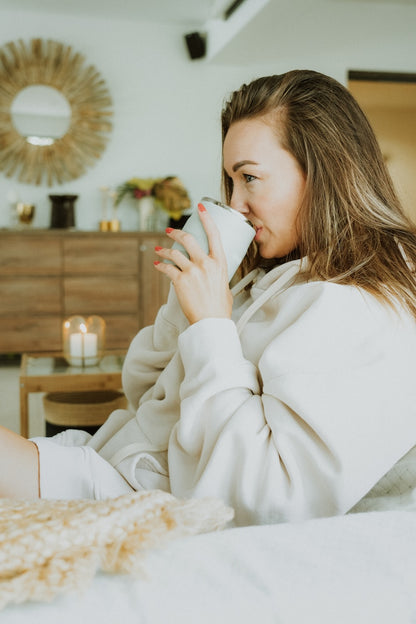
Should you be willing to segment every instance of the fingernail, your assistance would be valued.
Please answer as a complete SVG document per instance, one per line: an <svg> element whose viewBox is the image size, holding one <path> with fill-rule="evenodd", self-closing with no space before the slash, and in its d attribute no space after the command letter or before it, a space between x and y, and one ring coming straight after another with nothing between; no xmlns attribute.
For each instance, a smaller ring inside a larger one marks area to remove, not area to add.
<svg viewBox="0 0 416 624"><path fill-rule="evenodd" d="M163 248L160 246L155 246L154 249L155 251L159 251Z"/></svg>
<svg viewBox="0 0 416 624"><path fill-rule="evenodd" d="M166 233L168 234L172 232L173 230L173 228L169 227L168 226L165 230Z"/></svg>
<svg viewBox="0 0 416 624"><path fill-rule="evenodd" d="M155 265L156 265L160 264L160 261L157 261L157 260L152 263Z"/></svg>
<svg viewBox="0 0 416 624"><path fill-rule="evenodd" d="M201 212L206 212L206 208L202 205L204 204L199 203L198 206L198 210Z"/></svg>

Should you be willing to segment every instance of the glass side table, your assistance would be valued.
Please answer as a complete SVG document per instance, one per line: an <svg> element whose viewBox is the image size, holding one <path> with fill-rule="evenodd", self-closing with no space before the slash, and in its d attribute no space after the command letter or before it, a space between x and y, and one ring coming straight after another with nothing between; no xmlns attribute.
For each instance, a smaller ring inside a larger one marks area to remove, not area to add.
<svg viewBox="0 0 416 624"><path fill-rule="evenodd" d="M29 429L28 393L47 392L77 392L93 390L119 390L122 386L121 374L126 352L107 352L96 366L82 367L70 366L63 357L62 353L40 354L32 353L26 353L22 355L19 380L20 390L20 432L22 436L28 437Z"/></svg>

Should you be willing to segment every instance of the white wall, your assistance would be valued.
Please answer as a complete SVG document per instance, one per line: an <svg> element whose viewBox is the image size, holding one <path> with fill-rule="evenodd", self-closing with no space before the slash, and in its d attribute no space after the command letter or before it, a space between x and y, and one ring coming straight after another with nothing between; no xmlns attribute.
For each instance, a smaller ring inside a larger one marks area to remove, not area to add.
<svg viewBox="0 0 416 624"><path fill-rule="evenodd" d="M0 171L0 227L9 226L10 219L7 195L10 190L17 190L21 200L37 205L34 227L48 227L50 215L49 193L79 193L76 211L78 228L95 230L100 217L101 201L99 187L105 185L114 187L133 176L144 177L178 175L186 185L194 203L204 194L217 196L219 192L220 154L220 135L219 114L224 95L241 84L242 80L253 77L251 71L226 67L217 67L189 60L183 37L183 30L177 27L93 18L82 19L24 12L15 13L0 11L0 45L21 38L26 41L34 37L51 38L71 46L85 55L87 63L95 65L106 81L114 101L114 128L107 148L100 160L82 177L69 183L52 187L18 184L14 178L8 178ZM137 215L133 207L123 202L120 208L123 229L135 228Z"/></svg>
<svg viewBox="0 0 416 624"><path fill-rule="evenodd" d="M231 59L224 53L212 62L190 61L183 40L183 29L179 27L100 18L78 18L36 13L0 11L0 45L19 38L27 40L33 37L52 38L72 46L86 56L87 63L95 65L107 82L114 101L114 127L108 147L100 160L81 178L70 183L50 188L20 185L0 172L0 228L10 224L7 195L10 190L15 189L23 201L37 204L35 227L48 227L50 211L49 193L79 193L76 212L78 228L95 230L100 217L100 186L116 186L132 176L149 177L175 174L183 180L195 205L201 195L219 196L220 162L220 109L224 96L243 82L267 73L278 73L294 67L308 67L325 72L346 83L347 69L371 69L405 71L416 71L416 38L413 34L416 17L416 6L396 7L403 22L402 35L396 22L393 32L388 30L394 16L391 9L373 2L363 5L364 9L356 2L344 3L338 0L328 3L327 26L318 32L312 33L310 44L304 49L299 43L308 23L314 31L313 13L302 14L292 25L292 34L287 30L281 53L266 63L250 65L245 57L238 65L238 53ZM339 6L344 13L347 6L356 13L355 22L364 14L377 23L366 40L361 27L358 45L354 30L354 19L349 20L348 34L337 49L333 32L334 16L329 9ZM123 203L120 210L123 229L134 229L138 221L133 205ZM256 40L252 37L246 39L248 48L262 45L261 31Z"/></svg>

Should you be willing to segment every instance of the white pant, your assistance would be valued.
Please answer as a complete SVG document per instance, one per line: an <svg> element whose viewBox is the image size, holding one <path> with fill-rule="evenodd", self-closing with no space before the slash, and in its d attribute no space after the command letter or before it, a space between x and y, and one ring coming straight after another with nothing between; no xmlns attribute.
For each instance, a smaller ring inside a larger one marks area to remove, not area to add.
<svg viewBox="0 0 416 624"><path fill-rule="evenodd" d="M134 491L133 489L114 467L105 460L93 449L85 445L91 437L87 432L70 430L70 436L67 436L65 431L51 438L39 437L30 439L37 445L39 452L40 474L40 495L42 499L99 499L112 498Z"/></svg>

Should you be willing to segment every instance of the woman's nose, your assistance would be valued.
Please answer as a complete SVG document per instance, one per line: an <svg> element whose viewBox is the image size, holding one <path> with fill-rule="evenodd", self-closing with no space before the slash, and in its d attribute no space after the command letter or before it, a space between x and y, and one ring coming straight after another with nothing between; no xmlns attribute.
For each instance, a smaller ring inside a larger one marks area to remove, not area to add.
<svg viewBox="0 0 416 624"><path fill-rule="evenodd" d="M230 207L239 212L243 214L247 214L249 212L249 208L245 202L242 197L238 197L237 193L233 192L230 201Z"/></svg>

